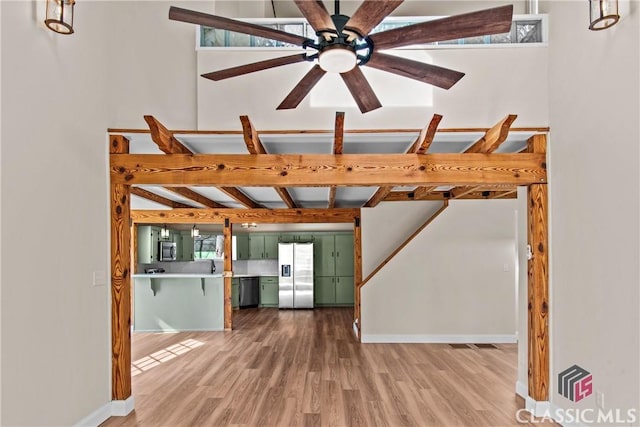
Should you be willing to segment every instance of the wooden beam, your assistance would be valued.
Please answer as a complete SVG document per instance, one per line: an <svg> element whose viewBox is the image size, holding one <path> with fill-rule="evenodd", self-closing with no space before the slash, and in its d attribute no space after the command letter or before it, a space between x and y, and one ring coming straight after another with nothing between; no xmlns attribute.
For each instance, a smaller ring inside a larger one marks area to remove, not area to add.
<svg viewBox="0 0 640 427"><path fill-rule="evenodd" d="M528 261L528 392L530 397L537 401L549 401L549 333L548 329L549 319L548 258L549 249L548 230L548 200L547 185L541 184L533 184L528 187L528 243L531 249L532 256ZM546 153L546 135L535 135L528 140L529 152L542 154Z"/></svg>
<svg viewBox="0 0 640 427"><path fill-rule="evenodd" d="M354 302L355 300L354 309L354 320L357 332L357 337L358 341L361 341L361 296L360 288L361 289L360 283L362 282L362 240L361 219L359 216L354 219L354 284L355 282L354 291L355 295Z"/></svg>
<svg viewBox="0 0 640 427"><path fill-rule="evenodd" d="M241 191L234 187L217 187L218 191L219 190L240 203L245 207L253 209L263 208L265 207L256 202Z"/></svg>
<svg viewBox="0 0 640 427"><path fill-rule="evenodd" d="M372 278L405 247L417 236L445 210L448 206L448 202L449 201L445 200L442 207L437 211L429 218L419 227L381 263L360 283L359 288L363 287Z"/></svg>
<svg viewBox="0 0 640 427"><path fill-rule="evenodd" d="M443 116L435 114L429 124L422 129L420 135L408 151L408 153L426 154L436 134L437 128ZM419 186L414 191L417 199L425 196L436 188L435 186Z"/></svg>
<svg viewBox="0 0 640 427"><path fill-rule="evenodd" d="M266 151L260 139L257 131L251 122L248 116L244 115L239 117L243 128L243 134L245 143L250 154L266 154Z"/></svg>
<svg viewBox="0 0 640 427"><path fill-rule="evenodd" d="M226 217L233 223L255 222L259 223L353 223L354 219L360 215L360 209L341 208L329 209L221 209L195 209L157 210L132 210L130 214L133 223L165 224L184 223L192 224L199 223L210 223L223 224Z"/></svg>
<svg viewBox="0 0 640 427"><path fill-rule="evenodd" d="M434 138L437 131L438 126L443 117L438 114L434 114L429 124L424 127L421 131L419 136L413 144L406 153L426 154Z"/></svg>
<svg viewBox="0 0 640 427"><path fill-rule="evenodd" d="M480 191L482 187L483 186L466 186L462 187L457 187L450 190L451 198L454 199L462 198L465 195Z"/></svg>
<svg viewBox="0 0 640 427"><path fill-rule="evenodd" d="M485 135L464 151L464 153L492 153L507 139L510 127L517 117L517 115L509 115L485 132ZM469 187L453 188L452 193L460 195L454 198L462 197L467 193L477 191L477 189L470 189Z"/></svg>
<svg viewBox="0 0 640 427"><path fill-rule="evenodd" d="M192 154L191 150L190 150L174 137L173 133L170 131L156 119L152 116L145 114L144 119L149 126L152 139L164 153L171 154Z"/></svg>
<svg viewBox="0 0 640 427"><path fill-rule="evenodd" d="M170 131L156 119L152 116L144 116L145 121L149 124L152 139L165 154L194 154L191 150L178 141L174 136L174 134ZM226 194L245 206L251 208L258 208L262 207L240 191L232 187L220 187L219 190ZM181 188L184 194L178 193L190 199L209 207L214 207L213 205L223 206L216 202L197 193L187 188ZM190 197L195 196L196 198ZM190 194L190 196L185 195Z"/></svg>
<svg viewBox="0 0 640 427"><path fill-rule="evenodd" d="M420 200L426 197L435 190L437 189L437 186L421 186L416 188L413 192L415 201L416 200Z"/></svg>
<svg viewBox="0 0 640 427"><path fill-rule="evenodd" d="M223 281L224 288L223 292L224 298L224 330L231 330L233 325L232 318L232 237L232 225L229 220L225 220L223 232L224 236L224 268Z"/></svg>
<svg viewBox="0 0 640 427"><path fill-rule="evenodd" d="M494 192L497 193L492 196L488 198L490 199L498 199L513 198L517 198L517 188L513 188L515 189L498 192ZM515 196L513 197L508 197L510 196Z"/></svg>
<svg viewBox="0 0 640 427"><path fill-rule="evenodd" d="M130 200L130 186L125 184L112 182L110 186L111 228L111 322L112 354L112 400L125 400L131 396L131 339L130 335L131 313L131 253ZM129 142L124 136L112 135L110 139L110 153L129 153Z"/></svg>
<svg viewBox="0 0 640 427"><path fill-rule="evenodd" d="M365 203L363 207L374 207L378 205L382 201L386 198L389 193L393 190L393 186L382 186L384 187L379 187L369 200Z"/></svg>
<svg viewBox="0 0 640 427"><path fill-rule="evenodd" d="M421 129L415 128L404 128L366 129L349 129L345 130L345 134L373 134L396 133L416 133L421 131ZM272 129L259 132L264 135L303 134L331 134L335 131L326 129ZM209 130L183 129L181 130L173 130L174 135L242 135L243 132L239 130ZM460 127L458 128L439 128L438 133L483 133L490 129L486 127ZM108 128L107 132L111 134L144 134L151 132L147 129L121 128ZM547 126L545 127L515 127L511 128L511 132L541 133L548 133L551 129Z"/></svg>
<svg viewBox="0 0 640 427"><path fill-rule="evenodd" d="M288 208L293 209L295 209L297 206L295 202L285 187L274 187L274 189L278 194L283 201L284 201Z"/></svg>
<svg viewBox="0 0 640 427"><path fill-rule="evenodd" d="M335 208L335 200L337 191L337 187L335 186L331 186L329 191L328 208L328 209L332 209Z"/></svg>
<svg viewBox="0 0 640 427"><path fill-rule="evenodd" d="M227 207L212 200L186 187L166 187L164 188L189 199L197 202L207 207L212 208L227 208Z"/></svg>
<svg viewBox="0 0 640 427"><path fill-rule="evenodd" d="M333 154L343 154L344 130L344 112L336 112L335 122L334 129L334 133ZM337 186L330 186L328 208L331 209L335 207L335 199L337 190Z"/></svg>
<svg viewBox="0 0 640 427"><path fill-rule="evenodd" d="M343 154L344 130L344 122L345 112L336 112L334 129L334 133L333 154Z"/></svg>
<svg viewBox="0 0 640 427"><path fill-rule="evenodd" d="M427 200L433 201L442 200L447 200L452 198L452 193L449 191L434 191L420 198L416 198L413 191L396 191L391 193L383 200L386 202L406 201ZM479 191L467 194L457 199L466 200L475 199L490 199L499 194L503 194L503 191L493 191L489 190L487 191ZM516 198L515 192L512 194L503 196L502 198Z"/></svg>
<svg viewBox="0 0 640 427"><path fill-rule="evenodd" d="M141 188L137 187L131 187L131 194L136 196L141 197L172 208L193 208L193 206L188 205L166 198Z"/></svg>
<svg viewBox="0 0 640 427"><path fill-rule="evenodd" d="M110 170L113 182L132 185L140 184L173 185L258 186L294 187L344 185L357 186L397 186L506 184L519 185L546 182L546 157L541 154L447 154L344 154L340 155L320 154L240 155L236 154L214 155L174 155L170 156L142 154L112 154Z"/></svg>
<svg viewBox="0 0 640 427"><path fill-rule="evenodd" d="M517 117L517 115L507 115L507 116L486 132L484 136L477 141L464 152L466 153L492 153L505 141L508 136L511 125Z"/></svg>
<svg viewBox="0 0 640 427"><path fill-rule="evenodd" d="M243 128L243 134L246 146L250 154L254 155L261 154L266 154L266 151L260 139L257 131L251 122L248 116L240 116L240 120ZM297 206L289 193L285 187L274 187L274 189L289 208L293 209L297 207Z"/></svg>

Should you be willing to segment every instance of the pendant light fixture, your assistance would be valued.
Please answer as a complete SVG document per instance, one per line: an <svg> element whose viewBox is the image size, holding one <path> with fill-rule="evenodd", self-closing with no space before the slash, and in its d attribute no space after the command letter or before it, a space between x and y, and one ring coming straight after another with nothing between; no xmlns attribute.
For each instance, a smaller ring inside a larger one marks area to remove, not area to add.
<svg viewBox="0 0 640 427"><path fill-rule="evenodd" d="M45 25L53 31L62 34L74 34L73 23L75 0L47 0Z"/></svg>
<svg viewBox="0 0 640 427"><path fill-rule="evenodd" d="M198 237L200 236L200 232L198 228L197 228L195 224L194 224L191 230L191 237Z"/></svg>
<svg viewBox="0 0 640 427"><path fill-rule="evenodd" d="M169 237L169 230L166 225L165 223L162 229L161 228L160 237L164 239L168 239Z"/></svg>
<svg viewBox="0 0 640 427"><path fill-rule="evenodd" d="M620 18L618 10L618 0L589 0L590 14L590 22L589 29L596 31L606 29L616 24Z"/></svg>

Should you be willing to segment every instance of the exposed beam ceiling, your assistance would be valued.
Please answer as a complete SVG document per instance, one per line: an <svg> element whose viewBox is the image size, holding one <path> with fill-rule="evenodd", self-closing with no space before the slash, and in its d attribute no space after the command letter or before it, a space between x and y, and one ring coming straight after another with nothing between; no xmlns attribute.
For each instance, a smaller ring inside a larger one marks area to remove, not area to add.
<svg viewBox="0 0 640 427"><path fill-rule="evenodd" d="M188 205L166 198L141 188L135 187L131 187L131 194L172 208L193 208L193 206Z"/></svg>
<svg viewBox="0 0 640 427"><path fill-rule="evenodd" d="M221 223L227 218L233 223L255 222L260 223L353 223L354 219L360 216L360 209L336 208L334 209L221 209L185 209L163 210L131 210L131 217L134 223Z"/></svg>
<svg viewBox="0 0 640 427"><path fill-rule="evenodd" d="M236 155L232 154L210 155L174 155L170 156L141 154L111 154L111 175L114 183L135 184L152 184L170 186L180 185L283 186L298 187L342 185L351 186L375 186L470 185L479 184L521 185L546 182L546 155L532 153L517 154L374 154L360 155L356 154L328 155L324 154Z"/></svg>
<svg viewBox="0 0 640 427"><path fill-rule="evenodd" d="M249 153L253 155L262 154L267 154L255 128L252 124L248 116L241 116L240 119L243 129L244 139ZM296 204L286 188L282 187L274 187L274 189L289 208L293 209L297 207Z"/></svg>
<svg viewBox="0 0 640 427"><path fill-rule="evenodd" d="M333 154L343 154L344 128L344 112L336 112L335 122L334 129L334 133ZM337 188L336 186L331 186L329 196L328 208L331 209L335 207L335 200L336 196Z"/></svg>
<svg viewBox="0 0 640 427"><path fill-rule="evenodd" d="M434 114L429 124L424 127L420 133L419 137L414 142L411 147L407 151L407 153L424 154L426 153L434 138L439 124L442 118L442 116L438 114ZM393 190L393 186L381 186L366 203L363 207L375 207ZM416 191L422 191L421 189L428 188L426 187L419 187ZM434 187L427 187L430 188L436 188Z"/></svg>
<svg viewBox="0 0 640 427"><path fill-rule="evenodd" d="M143 117L149 126L152 140L157 144L160 150L167 154L194 154L191 150L179 141L175 137L173 132L170 131L153 116L147 115ZM176 191L176 189L166 188L169 190L195 201L208 207L226 207L214 201L187 188L181 188ZM220 187L218 189L248 208L261 208L263 207L235 188L231 187Z"/></svg>

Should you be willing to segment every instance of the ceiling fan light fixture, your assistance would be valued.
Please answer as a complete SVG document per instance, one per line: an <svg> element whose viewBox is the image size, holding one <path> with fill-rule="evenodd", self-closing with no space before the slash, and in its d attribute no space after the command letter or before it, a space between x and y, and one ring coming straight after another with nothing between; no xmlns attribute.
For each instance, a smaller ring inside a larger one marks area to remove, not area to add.
<svg viewBox="0 0 640 427"><path fill-rule="evenodd" d="M46 15L45 24L48 28L57 33L66 35L74 33L73 24L74 10L75 0L47 0L46 9Z"/></svg>
<svg viewBox="0 0 640 427"><path fill-rule="evenodd" d="M325 48L319 55L319 65L324 71L334 73L344 73L353 69L357 64L357 60L356 53L351 49L337 45L335 46Z"/></svg>
<svg viewBox="0 0 640 427"><path fill-rule="evenodd" d="M618 11L618 0L589 0L590 8L590 22L589 29L596 31L606 29L616 24L620 17Z"/></svg>

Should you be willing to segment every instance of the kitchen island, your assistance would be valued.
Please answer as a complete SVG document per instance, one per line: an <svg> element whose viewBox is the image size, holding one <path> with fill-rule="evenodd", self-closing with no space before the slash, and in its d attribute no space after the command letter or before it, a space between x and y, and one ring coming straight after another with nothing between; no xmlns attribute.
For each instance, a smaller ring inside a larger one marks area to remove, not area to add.
<svg viewBox="0 0 640 427"><path fill-rule="evenodd" d="M133 330L137 332L211 331L224 331L224 287L222 274L174 274L157 273L153 274L133 274L134 292Z"/></svg>

